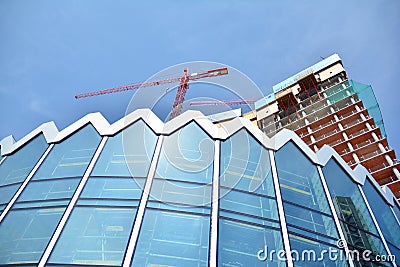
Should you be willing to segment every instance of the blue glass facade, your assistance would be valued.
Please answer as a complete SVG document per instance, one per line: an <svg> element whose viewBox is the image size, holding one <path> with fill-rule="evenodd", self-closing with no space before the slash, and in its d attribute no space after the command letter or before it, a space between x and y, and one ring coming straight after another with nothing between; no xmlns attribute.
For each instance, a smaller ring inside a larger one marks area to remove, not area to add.
<svg viewBox="0 0 400 267"><path fill-rule="evenodd" d="M397 202L390 201L368 178L358 181L345 167L345 163L332 158L323 164L296 139L289 138L278 147L260 139L260 133L245 127L228 134L217 136L218 129L194 120L183 124L170 131L163 131L140 119L112 132L100 132L90 123L80 127L56 142L49 142L40 134L7 156L0 166L0 265L17 266L285 266L393 266L399 259L374 262L357 259L319 257L331 249L343 254L349 250L337 247L338 240L345 239L350 250L360 252L371 251L371 257L399 255L400 249L399 207ZM316 259L298 257L303 251L315 253Z"/></svg>

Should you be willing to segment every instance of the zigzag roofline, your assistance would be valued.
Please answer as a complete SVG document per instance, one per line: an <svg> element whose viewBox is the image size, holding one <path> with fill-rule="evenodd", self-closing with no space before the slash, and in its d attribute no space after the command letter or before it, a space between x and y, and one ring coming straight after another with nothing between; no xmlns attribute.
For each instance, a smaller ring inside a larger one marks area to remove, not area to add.
<svg viewBox="0 0 400 267"><path fill-rule="evenodd" d="M198 111L189 110L165 124L149 109L138 109L112 124L105 119L102 114L98 112L88 114L59 132L54 122L48 122L41 125L16 142L12 135L6 137L0 141L0 154L3 156L9 155L38 135L43 134L47 143L57 143L63 140L88 124L92 124L101 136L112 136L139 120L143 120L157 135L169 135L183 127L191 122L196 122L208 135L217 140L225 140L242 129L246 130L259 142L266 148L276 151L290 141L294 142L312 162L321 166L325 166L329 160L335 159L352 179L357 183L361 185L365 184L365 179L369 179L388 203L393 206L396 200L393 194L386 186L381 188L369 173L365 167L358 165L353 171L334 149L327 145L325 145L316 153L307 146L296 133L287 129L283 129L271 138L268 138L260 129L247 119L239 117L225 123L221 123L219 127L203 114Z"/></svg>

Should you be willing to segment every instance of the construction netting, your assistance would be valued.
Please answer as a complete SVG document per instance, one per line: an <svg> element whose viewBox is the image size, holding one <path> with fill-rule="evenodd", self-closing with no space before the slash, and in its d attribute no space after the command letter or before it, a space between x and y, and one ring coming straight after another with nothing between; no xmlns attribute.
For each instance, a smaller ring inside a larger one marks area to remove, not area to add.
<svg viewBox="0 0 400 267"><path fill-rule="evenodd" d="M351 95L357 94L358 98L363 102L363 106L368 110L369 115L373 118L376 125L380 128L382 136L386 138L386 132L384 126L383 120L380 109L373 91L372 86L353 81L352 79L341 84L331 88L325 91L326 95L332 105L333 104Z"/></svg>

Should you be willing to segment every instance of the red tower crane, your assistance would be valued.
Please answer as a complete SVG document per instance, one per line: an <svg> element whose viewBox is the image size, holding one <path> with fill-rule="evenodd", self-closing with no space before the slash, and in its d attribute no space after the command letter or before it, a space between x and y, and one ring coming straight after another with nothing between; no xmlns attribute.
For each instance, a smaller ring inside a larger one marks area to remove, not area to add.
<svg viewBox="0 0 400 267"><path fill-rule="evenodd" d="M184 75L180 77L171 78L162 80L146 82L142 83L138 83L122 86L91 92L75 95L76 100L77 99L95 96L137 89L141 88L161 85L165 84L169 84L179 82L178 88L175 97L172 107L170 115L170 120L182 113L183 105L184 100L185 102L186 93L189 87L189 82L197 80L204 78L209 78L228 74L228 68L225 67L223 68L214 69L199 73L193 73L189 74L188 68L184 70Z"/></svg>

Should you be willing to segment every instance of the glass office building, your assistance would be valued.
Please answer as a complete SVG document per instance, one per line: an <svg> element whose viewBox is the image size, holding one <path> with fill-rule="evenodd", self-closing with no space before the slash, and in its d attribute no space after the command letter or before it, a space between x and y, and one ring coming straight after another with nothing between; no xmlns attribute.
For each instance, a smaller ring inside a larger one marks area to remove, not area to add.
<svg viewBox="0 0 400 267"><path fill-rule="evenodd" d="M53 123L44 124L17 142L10 137L1 140L0 184L0 265L5 266L266 266L395 266L400 263L400 211L398 202L387 188L381 189L365 168L359 165L353 171L332 148L326 146L315 153L293 131L283 130L270 139L260 129L243 117L216 125L197 111L188 111L164 125L150 110L137 110L111 125L99 113L89 114L60 132ZM365 259L346 259L345 254L369 252L369 262ZM336 251L336 257L328 257L327 252Z"/></svg>

